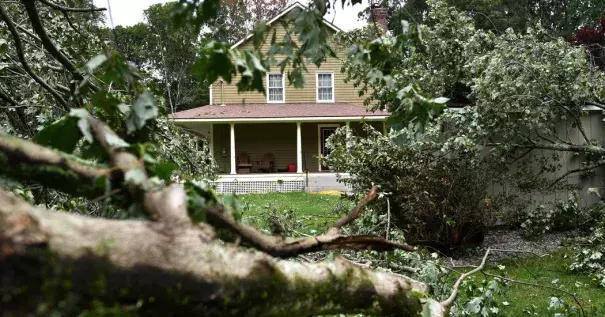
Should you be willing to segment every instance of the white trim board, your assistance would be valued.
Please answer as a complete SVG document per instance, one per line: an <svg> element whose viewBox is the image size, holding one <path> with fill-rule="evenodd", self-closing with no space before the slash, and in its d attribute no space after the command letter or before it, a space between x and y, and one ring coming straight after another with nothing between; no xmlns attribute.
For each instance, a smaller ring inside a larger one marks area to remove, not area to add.
<svg viewBox="0 0 605 317"><path fill-rule="evenodd" d="M209 105L213 105L213 94L212 87L213 89L212 85L213 87L212 83L209 87Z"/></svg>
<svg viewBox="0 0 605 317"><path fill-rule="evenodd" d="M279 19L288 13L294 8L298 8L302 10L306 9L306 7L302 4L297 1L295 2L285 9L279 14L267 22L267 26L271 25L271 24ZM237 47L245 42L253 36L253 34L249 34L231 46L230 48L233 49ZM340 32L342 30L324 18L322 18L322 20L325 24L336 32Z"/></svg>
<svg viewBox="0 0 605 317"><path fill-rule="evenodd" d="M321 157L322 155L321 149L322 145L322 140L321 129L324 128L336 128L336 129L340 128L341 125L339 124L318 124L318 157ZM318 160L318 170L321 171L322 171L321 166L322 168L321 162L322 161Z"/></svg>
<svg viewBox="0 0 605 317"><path fill-rule="evenodd" d="M294 122L300 121L301 122L330 122L353 121L384 121L389 117L385 115L379 116L360 116L338 117L301 117L279 118L214 118L204 119L200 118L196 119L174 119L176 123L259 123Z"/></svg>

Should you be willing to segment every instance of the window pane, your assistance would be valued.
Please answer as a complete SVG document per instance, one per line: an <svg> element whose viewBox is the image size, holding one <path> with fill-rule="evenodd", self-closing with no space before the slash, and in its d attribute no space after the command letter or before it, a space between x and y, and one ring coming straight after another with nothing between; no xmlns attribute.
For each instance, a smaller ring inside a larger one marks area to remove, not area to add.
<svg viewBox="0 0 605 317"><path fill-rule="evenodd" d="M331 87L332 85L332 74L318 74L318 87Z"/></svg>
<svg viewBox="0 0 605 317"><path fill-rule="evenodd" d="M282 87L282 75L280 74L269 74L269 81L268 86L271 88L277 88Z"/></svg>
<svg viewBox="0 0 605 317"><path fill-rule="evenodd" d="M330 87L327 88L321 87L319 88L318 89L318 99L324 101L329 101L333 99L332 96L332 88Z"/></svg>
<svg viewBox="0 0 605 317"><path fill-rule="evenodd" d="M269 88L269 101L283 101L283 88Z"/></svg>
<svg viewBox="0 0 605 317"><path fill-rule="evenodd" d="M322 74L318 74L317 77L318 82L317 85L318 88L317 95L318 100L323 101L332 101L333 99L332 75L333 74L328 74L324 73Z"/></svg>

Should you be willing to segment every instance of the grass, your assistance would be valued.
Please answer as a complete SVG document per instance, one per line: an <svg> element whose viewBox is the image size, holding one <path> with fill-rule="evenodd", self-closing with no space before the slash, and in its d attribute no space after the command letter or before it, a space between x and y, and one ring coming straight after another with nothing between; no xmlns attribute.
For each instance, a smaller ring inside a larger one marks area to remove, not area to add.
<svg viewBox="0 0 605 317"><path fill-rule="evenodd" d="M325 231L328 225L332 224L336 220L354 204L350 201L341 199L340 195L323 195L298 192L294 193L285 193L251 194L238 196L241 205L243 210L243 220L252 225L264 229L269 229L269 225L266 222L267 215L277 216L281 218L288 218L286 222L292 225L293 229L305 234L314 234Z"/></svg>
<svg viewBox="0 0 605 317"><path fill-rule="evenodd" d="M529 256L517 259L504 261L499 264L506 266L505 271L508 278L562 289L568 292L574 294L582 306L587 316L605 316L605 290L598 287L596 282L589 276L567 270L572 261L570 251L566 249L561 249L554 253L543 257ZM505 316L553 316L554 312L548 310L551 296L555 296L563 300L569 305L578 306L571 295L552 289L535 287L513 283L509 283L509 288L505 300L510 304L503 312ZM501 274L496 269L490 269L492 274ZM531 314L526 312L531 310Z"/></svg>
<svg viewBox="0 0 605 317"><path fill-rule="evenodd" d="M286 217L289 224L299 233L312 235L326 230L328 225L335 221L353 206L352 202L342 199L336 195L322 195L302 193L272 193L268 194L255 194L238 196L243 208L243 217L244 221L259 228L268 230L270 226L266 223L267 215L281 217L279 222ZM496 274L504 274L510 278L521 281L563 289L575 295L583 307L587 316L605 316L605 290L598 287L596 282L589 276L568 271L567 268L572 261L570 257L571 252L564 248L554 253L543 257L527 256L512 260L507 260L497 264L506 266L504 273L493 266L487 271ZM548 310L551 296L555 296L563 300L568 304L577 306L572 297L557 290L510 283L506 296L499 299L510 304L501 311L501 316L553 316L555 312ZM478 281L484 278L479 272L476 276ZM461 294L460 302L465 302L465 295ZM451 282L458 277L452 277L447 280Z"/></svg>

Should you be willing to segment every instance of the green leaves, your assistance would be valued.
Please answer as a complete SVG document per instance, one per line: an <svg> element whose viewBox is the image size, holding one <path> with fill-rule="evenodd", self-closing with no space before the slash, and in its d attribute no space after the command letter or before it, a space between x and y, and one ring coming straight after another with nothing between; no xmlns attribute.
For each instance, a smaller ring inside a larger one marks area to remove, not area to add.
<svg viewBox="0 0 605 317"><path fill-rule="evenodd" d="M148 120L155 118L158 114L158 108L155 104L154 96L146 91L140 95L135 102L126 121L126 125L128 134L130 134L143 128Z"/></svg>
<svg viewBox="0 0 605 317"><path fill-rule="evenodd" d="M216 198L209 184L204 182L192 180L193 181L187 181L184 185L187 193L188 209L189 215L191 219L194 223L205 221L205 209L208 208L208 205L213 205L217 203Z"/></svg>
<svg viewBox="0 0 605 317"><path fill-rule="evenodd" d="M200 59L192 66L192 73L197 76L198 80L201 82L205 81L213 84L218 78L221 78L229 84L236 73L235 66L231 59L231 56L229 52L229 45L215 41L211 41L205 45L201 52Z"/></svg>
<svg viewBox="0 0 605 317"><path fill-rule="evenodd" d="M82 136L76 127L77 123L77 119L72 117L65 117L45 127L34 136L33 140L38 144L54 148L67 153L73 152L78 142Z"/></svg>
<svg viewBox="0 0 605 317"><path fill-rule="evenodd" d="M87 142L92 143L94 140L89 122L90 115L87 110L83 109L71 109L69 116L77 119L77 126L79 130L84 137Z"/></svg>
<svg viewBox="0 0 605 317"><path fill-rule="evenodd" d="M72 109L69 115L43 128L34 138L34 142L42 145L51 147L64 152L69 153L73 152L77 144L83 136L88 142L92 143L94 140L88 121L89 113L84 109Z"/></svg>

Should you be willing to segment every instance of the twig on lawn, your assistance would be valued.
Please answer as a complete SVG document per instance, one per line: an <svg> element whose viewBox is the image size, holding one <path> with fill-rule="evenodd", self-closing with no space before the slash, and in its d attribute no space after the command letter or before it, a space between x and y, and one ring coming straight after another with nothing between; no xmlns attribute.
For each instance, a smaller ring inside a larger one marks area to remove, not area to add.
<svg viewBox="0 0 605 317"><path fill-rule="evenodd" d="M377 187L375 184L371 189L367 196L358 203L348 214L341 218L329 229L328 234L338 234L341 228L346 225L354 221L359 215L365 206L376 197L377 191Z"/></svg>
<svg viewBox="0 0 605 317"><path fill-rule="evenodd" d="M582 313L582 316L585 316L585 312L580 302L574 294L565 290L551 286L532 283L513 279L499 275L495 274L488 273L482 270L480 271L486 276L497 278L499 278L506 281L523 285L531 286L541 288L549 289L557 291L563 293L572 297L578 306L579 306Z"/></svg>
<svg viewBox="0 0 605 317"><path fill-rule="evenodd" d="M486 262L491 250L492 249L488 248L482 260L481 264L474 269L461 275L458 279L454 284L452 288L452 292L450 296L446 300L441 302L441 304L444 308L448 308L452 305L458 294L460 285L464 279L471 275L483 270L485 266Z"/></svg>

